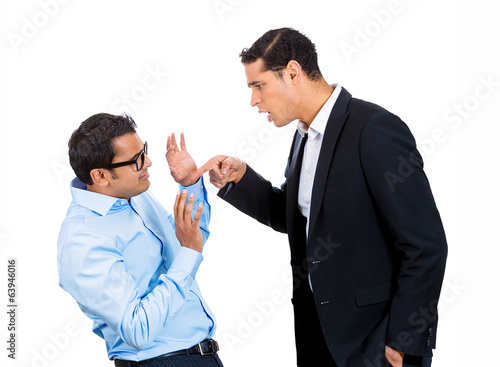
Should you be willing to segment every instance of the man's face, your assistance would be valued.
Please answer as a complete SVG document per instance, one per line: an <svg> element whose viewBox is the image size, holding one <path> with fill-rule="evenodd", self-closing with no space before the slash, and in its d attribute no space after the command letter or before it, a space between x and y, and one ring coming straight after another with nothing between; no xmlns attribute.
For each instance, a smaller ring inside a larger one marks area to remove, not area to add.
<svg viewBox="0 0 500 367"><path fill-rule="evenodd" d="M135 164L128 165L121 167L113 168L113 174L109 180L110 195L114 197L128 199L138 195L146 191L150 186L148 169L152 163L148 156L145 154L144 166L138 172ZM134 160L140 155L144 148L144 144L136 133L131 133L118 137L113 140L113 145L115 154L112 163L124 162Z"/></svg>
<svg viewBox="0 0 500 367"><path fill-rule="evenodd" d="M244 64L247 81L248 86L252 89L251 102L252 107L257 106L260 113L268 113L268 122L274 122L275 126L280 127L284 126L296 119L295 115L296 101L293 86L289 78L286 77L287 74L283 72L284 77L282 79L272 71L262 71L262 67L263 63L262 59L260 59L250 64Z"/></svg>

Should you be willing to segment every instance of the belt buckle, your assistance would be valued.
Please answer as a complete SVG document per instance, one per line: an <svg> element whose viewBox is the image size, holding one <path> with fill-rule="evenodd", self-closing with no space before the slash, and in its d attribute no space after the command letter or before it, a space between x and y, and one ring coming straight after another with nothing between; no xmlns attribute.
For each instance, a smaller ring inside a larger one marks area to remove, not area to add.
<svg viewBox="0 0 500 367"><path fill-rule="evenodd" d="M211 350L211 352L209 352L205 353L203 350L202 343L198 343L198 347L201 355L210 355L215 354L218 350L218 344L215 340L211 339L205 340L209 342L210 342Z"/></svg>

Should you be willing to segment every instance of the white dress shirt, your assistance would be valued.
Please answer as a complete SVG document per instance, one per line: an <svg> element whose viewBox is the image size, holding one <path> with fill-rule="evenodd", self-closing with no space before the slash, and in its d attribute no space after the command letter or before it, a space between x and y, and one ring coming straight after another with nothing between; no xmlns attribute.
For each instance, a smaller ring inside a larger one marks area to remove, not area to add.
<svg viewBox="0 0 500 367"><path fill-rule="evenodd" d="M341 86L333 83L334 91L318 113L309 127L303 122L299 120L298 127L298 132L303 137L308 133L307 141L305 146L300 176L298 196L298 204L301 214L307 218L306 233L308 238L311 201L313 185L318 161L324 134L328 120L334 105L341 91Z"/></svg>

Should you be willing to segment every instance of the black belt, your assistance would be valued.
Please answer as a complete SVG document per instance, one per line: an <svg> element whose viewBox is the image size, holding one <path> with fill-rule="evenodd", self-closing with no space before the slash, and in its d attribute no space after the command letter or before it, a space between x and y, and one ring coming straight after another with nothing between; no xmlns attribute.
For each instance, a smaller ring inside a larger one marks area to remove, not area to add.
<svg viewBox="0 0 500 367"><path fill-rule="evenodd" d="M131 361L116 359L114 361L116 367L133 367L138 366L145 363L162 358L180 355L198 354L205 355L211 355L216 353L219 349L218 343L212 339L206 339L201 342L188 349L181 350L160 355L156 357L149 359L141 361Z"/></svg>

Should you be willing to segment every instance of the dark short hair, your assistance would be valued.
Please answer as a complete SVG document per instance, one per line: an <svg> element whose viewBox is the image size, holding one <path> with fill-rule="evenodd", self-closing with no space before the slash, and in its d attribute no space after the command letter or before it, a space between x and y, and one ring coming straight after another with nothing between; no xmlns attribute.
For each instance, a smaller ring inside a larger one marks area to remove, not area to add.
<svg viewBox="0 0 500 367"><path fill-rule="evenodd" d="M89 173L94 169L111 164L115 154L113 146L113 139L129 133L136 133L136 124L132 118L128 115L113 115L105 113L100 113L92 116L81 123L78 129L73 132L68 144L69 150L69 157L70 163L76 175L80 180L88 185L94 184Z"/></svg>
<svg viewBox="0 0 500 367"><path fill-rule="evenodd" d="M281 72L291 60L297 61L308 77L312 80L316 80L321 77L321 73L318 64L316 48L309 38L297 31L291 28L283 28L268 31L253 44L249 49L245 48L240 54L242 64L250 64L262 58L263 62L263 71L271 70L281 77Z"/></svg>

